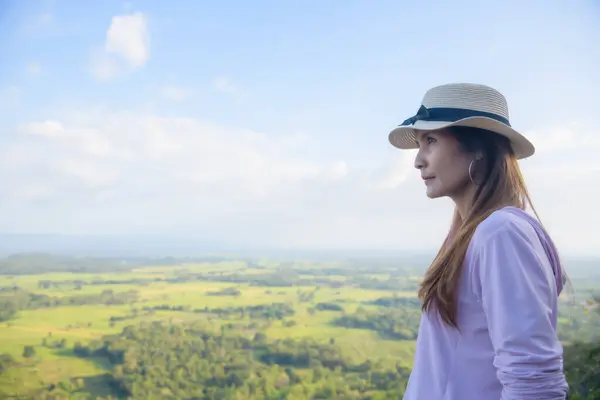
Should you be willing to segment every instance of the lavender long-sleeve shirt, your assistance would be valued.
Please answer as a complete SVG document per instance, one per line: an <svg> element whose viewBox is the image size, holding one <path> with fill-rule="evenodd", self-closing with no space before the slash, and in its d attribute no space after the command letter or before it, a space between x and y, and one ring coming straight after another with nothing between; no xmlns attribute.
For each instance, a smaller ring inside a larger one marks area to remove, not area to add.
<svg viewBox="0 0 600 400"><path fill-rule="evenodd" d="M458 293L458 324L461 331L445 326L436 314L422 314L414 365L404 400L565 400L568 387L562 371L562 347L557 337L557 302L564 283L558 264L556 249L537 221L522 210L508 206L495 212L479 225L468 248Z"/></svg>

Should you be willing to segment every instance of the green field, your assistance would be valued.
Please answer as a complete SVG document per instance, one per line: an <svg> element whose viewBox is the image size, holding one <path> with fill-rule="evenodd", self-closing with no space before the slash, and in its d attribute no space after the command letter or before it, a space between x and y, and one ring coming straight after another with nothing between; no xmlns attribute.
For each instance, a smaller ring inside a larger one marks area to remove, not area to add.
<svg viewBox="0 0 600 400"><path fill-rule="evenodd" d="M418 308L412 305L420 277L411 270L395 264L374 268L367 265L345 265L341 263L298 263L281 265L274 262L250 263L243 261L221 261L159 266L137 266L121 272L98 271L90 272L53 272L22 275L0 275L0 288L5 299L26 296L29 300L11 317L0 323L0 354L10 355L15 362L0 375L0 397L31 398L114 398L124 397L110 386L107 376L115 376L115 365L104 356L82 356L73 349L123 335L124 328L157 321L172 327L204 326L211 332L254 340L259 332L275 349L279 343L301 343L308 339L337 353L348 371L367 362L379 371L392 371L398 368L410 369L414 353ZM302 384L304 392L294 397L300 386L286 389L287 398L309 398L308 391L325 393L328 380L347 379L338 383L357 396L347 398L370 398L377 393L400 394L402 389L370 389L368 383L354 384L347 383L363 376L339 371L329 377L309 378L320 372L319 367L297 366L295 372L312 385ZM600 323L588 316L563 313L559 321L565 341L573 328L593 330ZM173 389L162 389L161 393L168 398L188 398ZM113 297L127 292L136 296L114 304ZM267 317L259 313L254 307L267 307ZM274 305L280 305L286 313L277 316ZM137 387L138 393L151 393L151 389ZM27 345L32 347L34 354L23 354ZM254 350L254 358L259 359L264 350ZM89 304L71 304L72 299ZM350 318L344 323L338 323L343 316ZM390 306L385 301L398 302Z"/></svg>
<svg viewBox="0 0 600 400"><path fill-rule="evenodd" d="M297 291L314 291L316 286L269 287L221 282L201 282L100 285L86 285L80 289L67 285L45 289L38 286L39 281L63 282L75 279L89 281L97 279L116 280L162 278L172 276L177 268L153 266L122 273L57 273L0 277L0 287L16 286L33 293L59 297L100 293L108 289L120 292L135 289L139 294L139 302L126 305L82 305L20 311L16 317L0 325L0 353L9 353L23 365L17 370L12 370L0 379L0 393L16 396L40 390L53 383L72 378L97 376L107 371L108 365L100 360L91 360L74 357L70 347L76 342L82 343L121 331L125 326L146 320L181 321L210 318L205 315L186 312L158 311L151 316L142 316L110 324L110 317L129 315L133 308L153 307L165 304L195 308L237 307L281 302L290 304L295 309L294 327L286 327L283 320L272 321L264 331L267 337L275 339L295 339L310 338L327 343L333 337L345 357L356 363L372 360L392 365L399 363L410 368L414 349L414 340L385 340L375 331L332 326L330 322L340 312L326 311L310 314L308 308L322 302L335 302L343 305L345 312L352 312L359 307L370 308L364 302L391 295L390 291L343 287L338 288L320 287L310 302L300 302ZM265 271L244 268L245 262L186 264L186 271L194 273L229 273L241 270L246 274L259 274ZM241 293L237 296L211 296L206 293L235 286ZM58 350L42 347L43 339L55 341L66 339L67 348ZM35 346L36 354L34 359L21 357L25 345ZM392 292L399 297L414 297L415 292ZM327 277L333 281L343 281L346 277L341 274ZM303 277L310 279L315 277L308 268ZM230 321L226 319L217 320L212 323L222 324ZM386 278L385 274L372 277Z"/></svg>

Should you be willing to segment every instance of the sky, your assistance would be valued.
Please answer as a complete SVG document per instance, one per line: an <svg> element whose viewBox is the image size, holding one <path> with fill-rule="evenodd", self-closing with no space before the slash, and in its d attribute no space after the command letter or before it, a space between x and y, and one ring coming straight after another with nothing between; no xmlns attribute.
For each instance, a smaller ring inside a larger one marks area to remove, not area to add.
<svg viewBox="0 0 600 400"><path fill-rule="evenodd" d="M449 199L429 200L413 164L415 152L395 150L387 140L388 131L416 112L427 88L450 82L484 83L499 90L507 97L512 125L535 143L536 155L520 162L538 213L563 254L600 255L600 215L597 211L600 183L600 129L597 124L600 107L600 2L591 0L557 1L486 1L418 2L396 1L196 1L84 2L72 0L0 0L0 232L12 234L119 235L166 235L229 243L233 246L283 248L433 250L439 246L449 226L453 205Z"/></svg>

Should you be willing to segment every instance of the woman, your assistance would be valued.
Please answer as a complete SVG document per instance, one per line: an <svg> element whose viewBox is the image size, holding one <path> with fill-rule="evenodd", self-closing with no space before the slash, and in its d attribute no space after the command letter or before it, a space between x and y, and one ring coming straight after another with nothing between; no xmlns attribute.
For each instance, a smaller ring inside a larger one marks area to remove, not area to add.
<svg viewBox="0 0 600 400"><path fill-rule="evenodd" d="M450 197L455 203L454 217L447 237L426 273L419 291L423 310L413 369L404 400L551 400L565 399L568 388L562 369L562 347L556 334L558 297L566 280L554 245L540 223L525 211L528 205L534 211L517 160L534 155L534 145L510 126L506 101L502 94L487 86L471 84L450 84L436 87L427 92L416 115L406 120L389 134L390 143L401 149L418 149L414 165L420 172L429 198Z"/></svg>

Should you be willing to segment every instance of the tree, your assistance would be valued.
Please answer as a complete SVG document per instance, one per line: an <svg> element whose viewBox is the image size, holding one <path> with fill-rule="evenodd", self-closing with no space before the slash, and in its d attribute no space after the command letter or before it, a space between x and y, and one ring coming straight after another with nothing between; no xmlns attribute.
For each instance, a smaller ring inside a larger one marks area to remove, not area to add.
<svg viewBox="0 0 600 400"><path fill-rule="evenodd" d="M23 354L21 355L25 358L29 358L32 357L36 355L36 352L34 346L26 345L28 346L24 346Z"/></svg>
<svg viewBox="0 0 600 400"><path fill-rule="evenodd" d="M589 343L576 342L564 348L564 369L570 389L569 400L594 400L600 398L600 339ZM588 306L590 311L600 313L600 298L596 297Z"/></svg>
<svg viewBox="0 0 600 400"><path fill-rule="evenodd" d="M0 355L0 373L1 373L7 370L11 367L16 364L15 360L14 359L10 354L4 353Z"/></svg>

